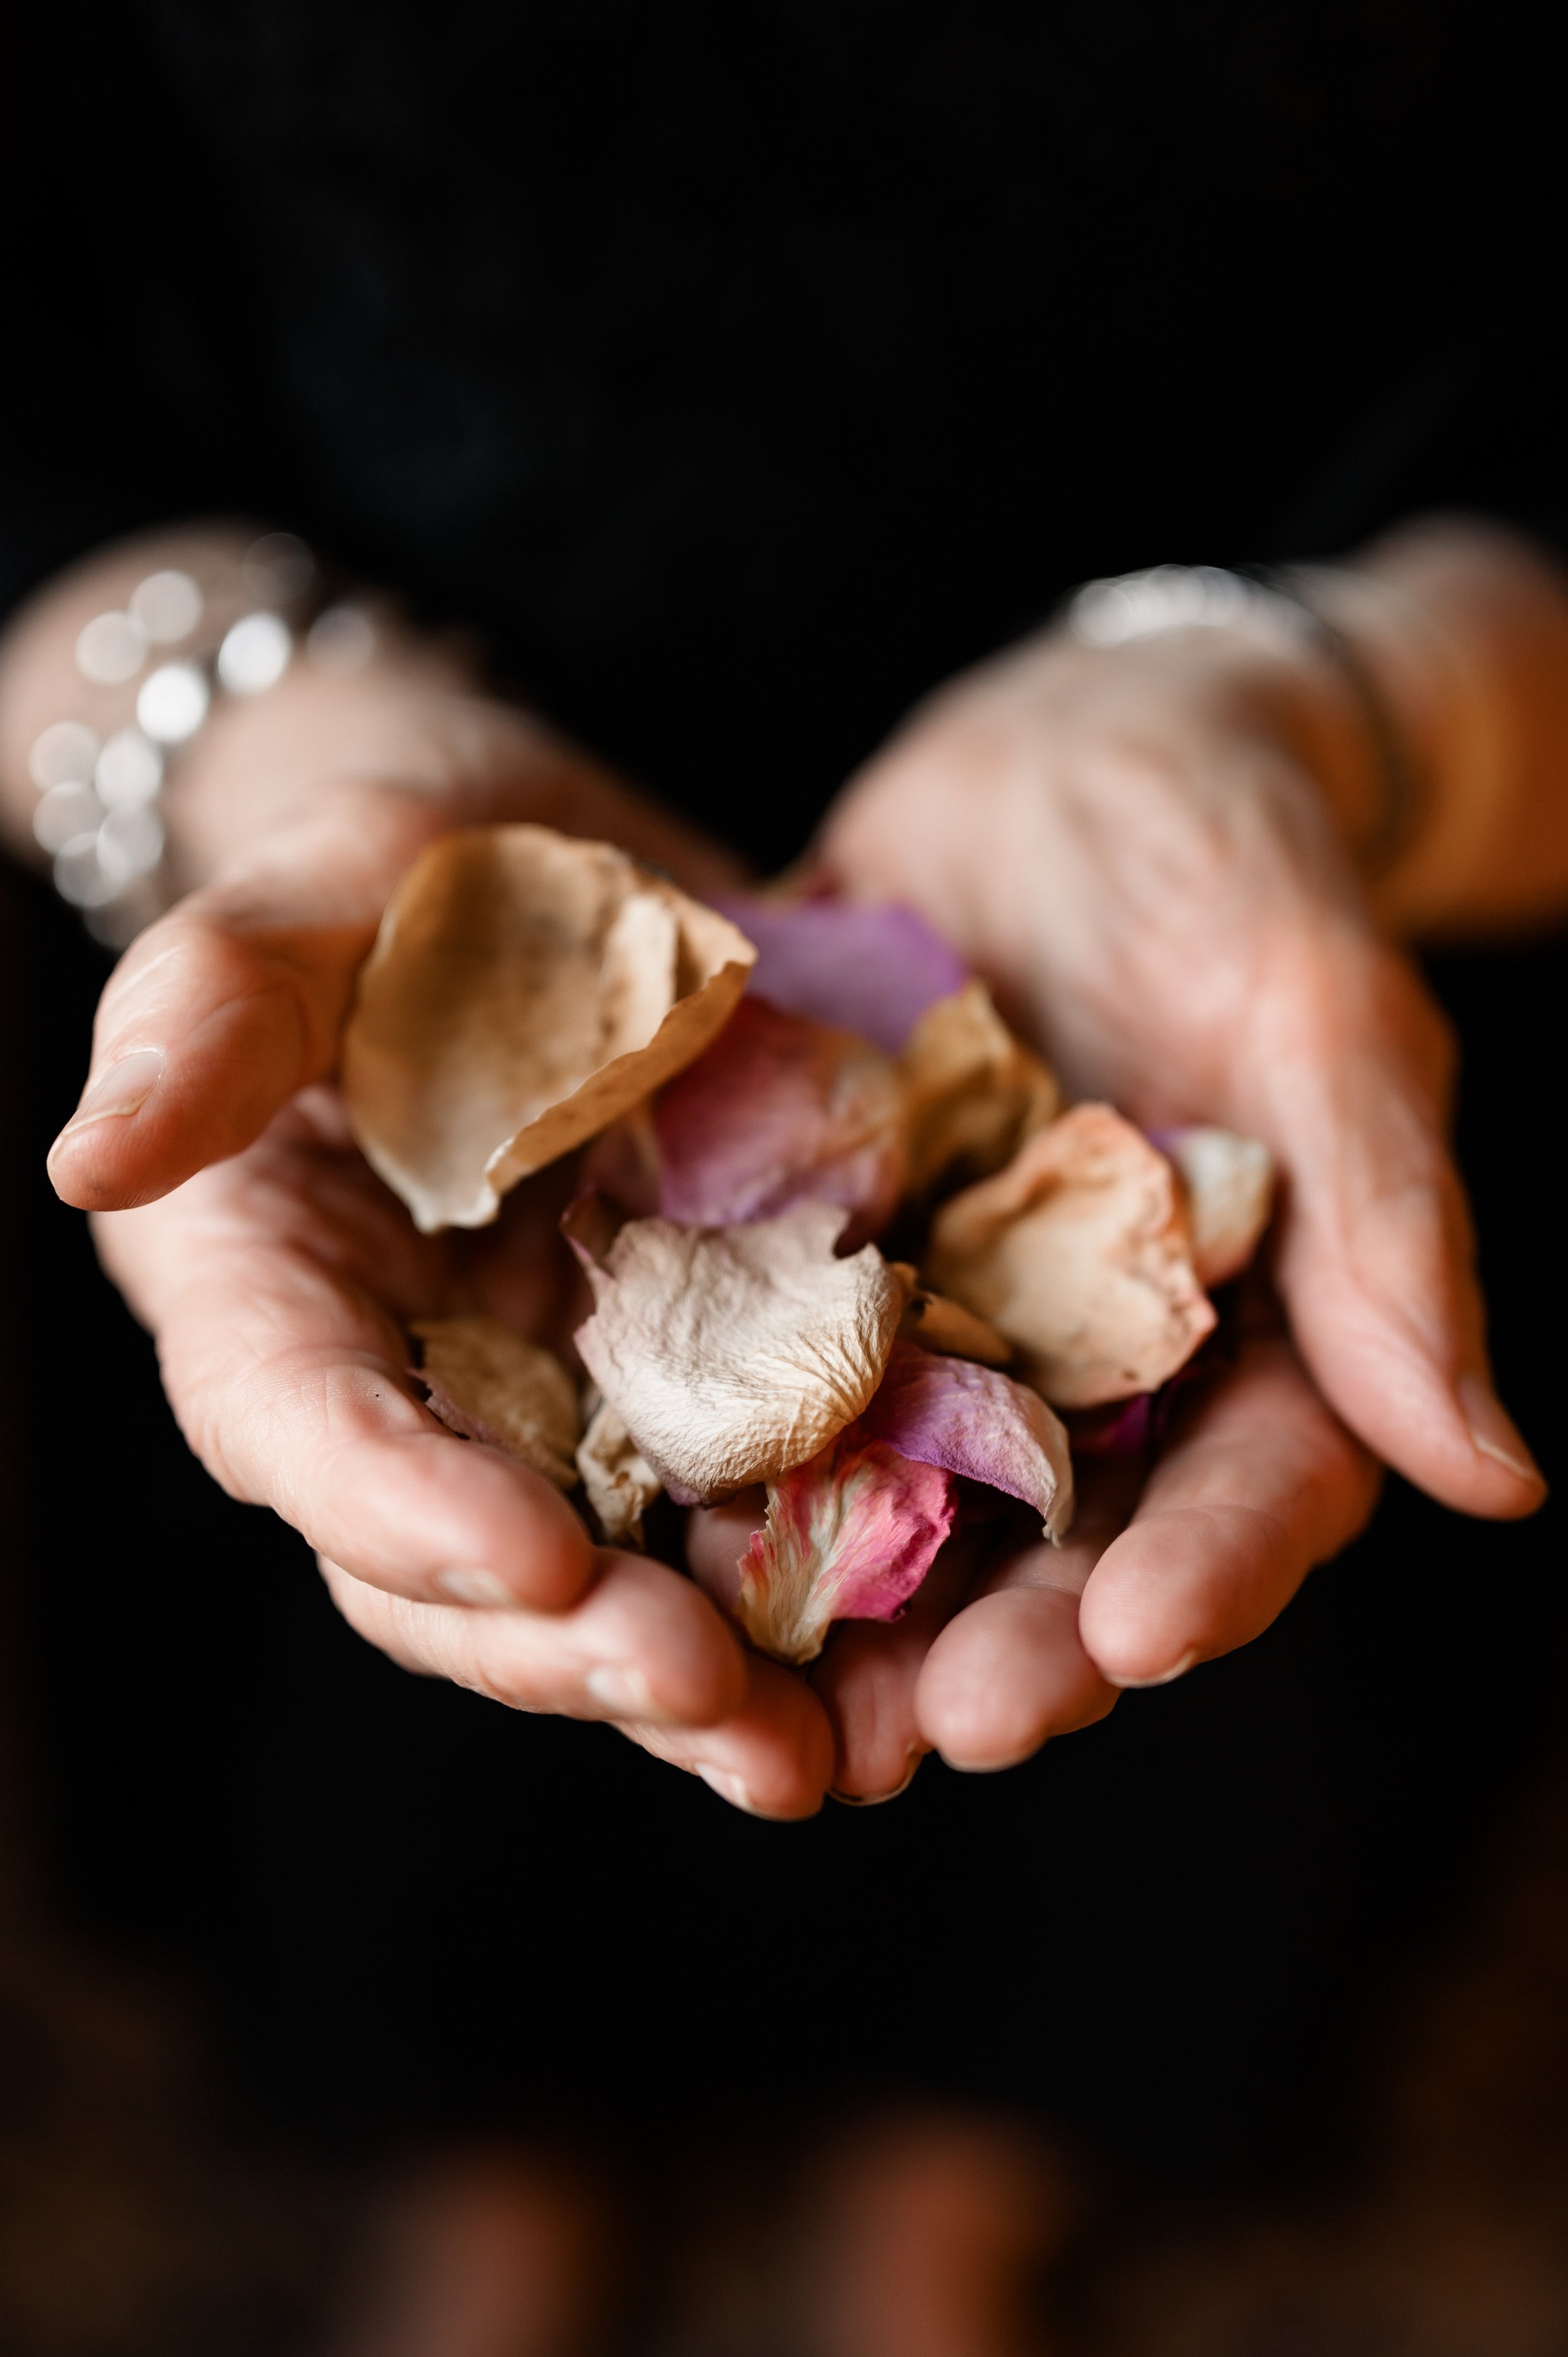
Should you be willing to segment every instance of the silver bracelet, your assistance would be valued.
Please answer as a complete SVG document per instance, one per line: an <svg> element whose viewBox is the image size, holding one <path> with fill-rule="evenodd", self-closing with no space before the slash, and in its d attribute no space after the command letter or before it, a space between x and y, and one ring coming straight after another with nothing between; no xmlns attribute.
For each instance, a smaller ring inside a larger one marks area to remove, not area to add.
<svg viewBox="0 0 1568 2357"><path fill-rule="evenodd" d="M1092 581L1074 592L1066 608L1067 628L1082 645L1110 649L1170 630L1197 627L1251 628L1307 644L1335 667L1357 707L1376 762L1380 791L1378 817L1357 855L1362 869L1374 877L1391 870L1419 831L1422 801L1416 771L1402 732L1374 674L1353 642L1326 617L1311 595L1315 568L1278 567L1251 573L1213 566L1163 565L1128 575Z"/></svg>
<svg viewBox="0 0 1568 2357"><path fill-rule="evenodd" d="M52 861L54 885L102 944L122 949L176 897L160 798L180 759L200 732L217 695L255 696L278 683L301 645L313 662L340 672L360 668L375 651L375 628L370 613L354 602L326 603L318 563L302 540L276 532L253 543L239 562L200 579L187 570L156 570L136 585L124 608L95 615L78 634L74 663L86 688L127 691L124 721L105 728L100 694L93 720L67 716L44 728L31 748L28 769L39 797L32 820L35 837Z"/></svg>

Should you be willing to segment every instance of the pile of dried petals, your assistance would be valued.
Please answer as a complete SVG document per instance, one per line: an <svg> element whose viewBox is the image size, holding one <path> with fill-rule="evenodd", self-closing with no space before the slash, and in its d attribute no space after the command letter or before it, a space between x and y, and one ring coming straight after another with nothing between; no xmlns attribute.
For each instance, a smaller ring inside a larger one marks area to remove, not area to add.
<svg viewBox="0 0 1568 2357"><path fill-rule="evenodd" d="M1269 1217L1272 1168L1256 1144L1208 1128L1147 1137L1105 1104L1063 1105L1052 1076L999 1017L984 985L908 909L757 899L705 908L610 847L516 824L454 834L426 850L394 897L360 982L345 1048L344 1086L360 1146L425 1232L487 1224L509 1187L575 1152L577 1192L562 1224L596 1305L574 1338L585 1385L543 1345L486 1316L419 1325L429 1406L454 1431L514 1453L585 1501L607 1540L640 1543L642 1515L661 1490L687 1505L763 1485L767 1510L725 1598L759 1648L795 1663L812 1660L836 1618L892 1619L919 1586L953 1523L962 1480L1026 1502L1053 1540L1071 1518L1068 1432L1056 1413L1147 1399L1187 1361L1216 1322L1206 1289L1243 1268ZM887 1259L877 1245L892 1228L916 1258Z"/></svg>

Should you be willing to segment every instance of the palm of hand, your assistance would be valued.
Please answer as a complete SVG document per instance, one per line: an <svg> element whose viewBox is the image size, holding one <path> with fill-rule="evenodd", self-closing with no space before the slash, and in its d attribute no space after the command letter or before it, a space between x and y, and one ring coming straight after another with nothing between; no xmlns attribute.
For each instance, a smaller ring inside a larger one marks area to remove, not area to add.
<svg viewBox="0 0 1568 2357"><path fill-rule="evenodd" d="M760 1813L803 1814L832 1786L854 1798L890 1793L929 1747L964 1767L998 1767L1109 1709L1118 1685L1162 1679L1254 1633L1369 1512L1376 1479L1362 1438L1442 1495L1478 1512L1529 1512L1541 1490L1482 1434L1466 1383L1485 1368L1461 1203L1437 1127L1445 1054L1440 1028L1410 976L1360 919L1305 778L1279 748L1183 705L1114 719L1042 692L1025 656L993 686L961 687L852 791L826 837L827 862L851 891L912 900L998 984L1021 1022L1056 1054L1075 1092L1104 1092L1143 1119L1212 1117L1264 1136L1287 1180L1277 1272L1315 1385L1266 1314L1223 1372L1191 1391L1140 1493L1141 1468L1089 1466L1076 1530L1064 1548L1003 1547L983 1532L950 1548L901 1623L841 1626L807 1680L746 1652L699 1587L662 1564L593 1546L570 1506L526 1466L446 1435L411 1394L404 1334L410 1319L480 1308L558 1340L574 1318L553 1236L553 1181L519 1190L494 1232L426 1240L356 1154L332 1089L300 1085L328 1069L376 877L342 932L260 931L245 895L197 895L132 953L133 980L107 1003L99 1067L152 1039L170 1059L154 1125L100 1117L74 1138L77 1200L144 1204L100 1217L104 1260L158 1336L172 1399L197 1451L235 1494L273 1504L313 1541L347 1618L398 1659L523 1706L608 1719ZM737 1553L756 1515L741 1503L693 1517L688 1548L707 1571ZM221 1090L261 1071L277 1114L266 1128ZM392 801L375 875L407 863L405 803ZM297 855L307 883L323 869L314 838Z"/></svg>

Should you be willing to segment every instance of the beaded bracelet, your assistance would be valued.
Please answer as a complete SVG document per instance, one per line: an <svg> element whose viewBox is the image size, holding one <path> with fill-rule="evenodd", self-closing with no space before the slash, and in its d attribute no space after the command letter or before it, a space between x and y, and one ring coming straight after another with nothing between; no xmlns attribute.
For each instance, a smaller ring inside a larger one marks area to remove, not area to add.
<svg viewBox="0 0 1568 2357"><path fill-rule="evenodd" d="M292 534L274 532L248 547L238 564L200 579L186 570L155 570L137 584L123 609L100 613L82 626L75 648L75 668L87 687L128 690L124 724L106 730L80 717L64 717L42 730L31 748L28 769L39 795L32 823L61 897L80 910L91 935L106 946L121 949L176 897L160 798L181 758L198 737L218 695L254 697L282 679L300 645L314 663L339 672L360 669L375 651L375 626L369 613L356 603L326 601L321 567L305 543Z"/></svg>

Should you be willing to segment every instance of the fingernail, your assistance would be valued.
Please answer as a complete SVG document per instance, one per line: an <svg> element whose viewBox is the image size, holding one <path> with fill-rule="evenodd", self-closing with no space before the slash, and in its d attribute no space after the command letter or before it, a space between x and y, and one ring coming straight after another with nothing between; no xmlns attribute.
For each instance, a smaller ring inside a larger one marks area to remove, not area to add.
<svg viewBox="0 0 1568 2357"><path fill-rule="evenodd" d="M853 1794L830 1787L829 1797L845 1806L865 1808L881 1805L898 1798L911 1784L925 1754L919 1750L910 1755L908 1767L901 1781L888 1791L871 1794Z"/></svg>
<svg viewBox="0 0 1568 2357"><path fill-rule="evenodd" d="M454 1600L468 1605L492 1609L515 1606L517 1599L494 1573L486 1568L472 1566L448 1566L436 1573L436 1585Z"/></svg>
<svg viewBox="0 0 1568 2357"><path fill-rule="evenodd" d="M61 1135L66 1136L96 1121L110 1117L129 1117L139 1111L156 1086L166 1065L162 1050L148 1049L132 1052L109 1065L91 1082Z"/></svg>
<svg viewBox="0 0 1568 2357"><path fill-rule="evenodd" d="M1478 1451L1532 1486L1542 1486L1543 1479L1518 1429L1486 1379L1470 1373L1458 1377L1455 1389L1474 1445Z"/></svg>
<svg viewBox="0 0 1568 2357"><path fill-rule="evenodd" d="M1169 1684L1187 1674L1198 1661L1197 1649L1188 1649L1165 1672L1143 1678L1118 1677L1108 1672L1101 1672L1109 1684L1123 1691L1147 1690Z"/></svg>
<svg viewBox="0 0 1568 2357"><path fill-rule="evenodd" d="M651 1715L653 1708L652 1695L646 1677L638 1670L620 1665L601 1665L586 1671L583 1681L585 1692L616 1717L640 1719Z"/></svg>
<svg viewBox="0 0 1568 2357"><path fill-rule="evenodd" d="M695 1772L709 1788L732 1805L749 1813L759 1813L746 1784L736 1774L702 1763L695 1763Z"/></svg>

